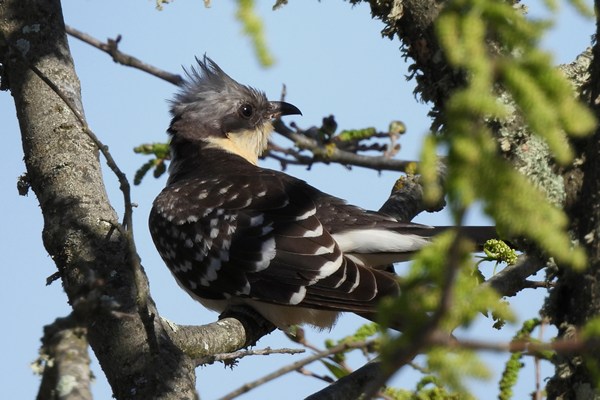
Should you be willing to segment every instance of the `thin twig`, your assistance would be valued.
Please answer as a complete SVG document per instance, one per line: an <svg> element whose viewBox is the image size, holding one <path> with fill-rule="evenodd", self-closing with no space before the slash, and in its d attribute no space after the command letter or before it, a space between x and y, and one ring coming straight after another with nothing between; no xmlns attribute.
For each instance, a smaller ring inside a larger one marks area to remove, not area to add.
<svg viewBox="0 0 600 400"><path fill-rule="evenodd" d="M103 42L87 34L67 25L66 30L68 34L78 39L111 55L113 61L122 65L128 66L139 69L150 74L176 85L181 85L183 78L179 75L168 72L146 63L128 54L122 52L118 49L118 45L121 38L120 35L115 39L108 39L106 43Z"/></svg>
<svg viewBox="0 0 600 400"><path fill-rule="evenodd" d="M246 350L241 350L233 352L217 354L205 357L199 360L195 360L196 365L205 364L210 364L216 362L222 361L237 360L249 356L261 355L282 354L296 354L303 353L307 350L303 349L299 349L285 348L278 349L264 348L266 349Z"/></svg>
<svg viewBox="0 0 600 400"><path fill-rule="evenodd" d="M528 340L516 340L509 342L491 342L480 340L457 340L447 335L446 333L438 331L429 336L428 345L444 346L450 349L461 349L496 352L508 352L513 353L518 352L522 352L526 355L534 356L545 351L554 351L558 353L579 353L599 348L600 343L596 340L589 339L585 340L578 337L567 339L558 340L548 343L533 342Z"/></svg>
<svg viewBox="0 0 600 400"><path fill-rule="evenodd" d="M345 165L359 166L373 169L381 171L382 170L405 171L409 165L414 165L419 164L415 161L410 161L393 159L382 156L367 156L361 155L335 148L326 149L314 139L296 132L288 127L280 120L275 120L274 125L275 131L293 142L299 148L311 151L315 156L314 162L333 162Z"/></svg>
<svg viewBox="0 0 600 400"><path fill-rule="evenodd" d="M315 157L306 157L299 155L293 155L299 164L309 166L316 161L323 162L334 162L343 165L359 166L379 170L405 171L408 166L417 163L413 161L404 161L381 156L366 156L336 148L327 151L317 141L292 130L280 121L276 121L274 130L295 143L298 147L311 151ZM67 33L72 36L110 55L115 62L138 69L178 86L184 82L181 75L171 73L146 63L131 55L121 52L118 48L120 37L103 42L70 26L66 26ZM292 162L270 154L266 154L281 162L292 164Z"/></svg>
<svg viewBox="0 0 600 400"><path fill-rule="evenodd" d="M541 360L539 356L536 355L534 359L535 377L535 400L542 400L541 381L541 368L540 364ZM538 341L542 342L544 335L544 330L545 332L546 321L542 319L538 335Z"/></svg>
<svg viewBox="0 0 600 400"><path fill-rule="evenodd" d="M329 376L327 375L321 375L302 367L303 368L299 368L295 371L303 375L317 379L325 382L329 384L333 383L335 380Z"/></svg>
<svg viewBox="0 0 600 400"><path fill-rule="evenodd" d="M220 400L229 400L237 397L259 386L290 372L294 371L304 366L320 359L325 358L331 355L347 351L348 350L361 348L373 344L373 341L359 341L361 342L347 343L343 343L326 350L320 352L293 363L256 380L247 383L235 390L222 397Z"/></svg>

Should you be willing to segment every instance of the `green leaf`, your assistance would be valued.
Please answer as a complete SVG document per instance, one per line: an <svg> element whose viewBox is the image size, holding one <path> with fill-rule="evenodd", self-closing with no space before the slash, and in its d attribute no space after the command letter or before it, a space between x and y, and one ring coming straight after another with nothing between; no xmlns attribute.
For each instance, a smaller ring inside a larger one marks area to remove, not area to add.
<svg viewBox="0 0 600 400"><path fill-rule="evenodd" d="M336 379L339 379L348 375L349 375L350 372L346 369L342 367L338 364L335 364L326 360L320 360L323 365L329 370Z"/></svg>

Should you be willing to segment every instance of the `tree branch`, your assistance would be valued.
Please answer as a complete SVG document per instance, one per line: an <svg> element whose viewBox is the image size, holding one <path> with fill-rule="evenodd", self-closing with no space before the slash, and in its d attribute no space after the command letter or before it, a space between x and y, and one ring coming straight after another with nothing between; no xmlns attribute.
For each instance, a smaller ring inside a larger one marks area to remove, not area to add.
<svg viewBox="0 0 600 400"><path fill-rule="evenodd" d="M332 162L350 166L358 166L378 170L406 171L407 167L416 165L417 161L405 161L383 156L367 156L333 147L327 149L310 137L294 131L287 127L282 121L275 121L275 131L290 140L301 149L308 150L313 153L313 158L302 156L294 156L296 163L309 166L316 162L328 163ZM110 39L105 43L93 37L74 28L67 26L67 33L109 54L115 62L138 69L178 86L182 84L183 78L179 75L167 72L144 62L117 49L120 38ZM270 152L266 154L283 163L292 163Z"/></svg>
<svg viewBox="0 0 600 400"><path fill-rule="evenodd" d="M122 52L117 48L121 38L119 34L116 39L108 39L107 42L102 42L95 38L68 25L65 27L68 34L84 42L105 52L111 56L114 62L126 66L132 67L148 73L175 85L179 85L183 82L183 78L177 74L173 74L146 63L128 54Z"/></svg>
<svg viewBox="0 0 600 400"><path fill-rule="evenodd" d="M92 400L91 385L90 359L87 351L88 347L86 328L72 315L68 317L56 319L53 323L45 327L40 352L40 356L37 367L42 369L42 381L36 400L53 400L59 398L63 400Z"/></svg>
<svg viewBox="0 0 600 400"><path fill-rule="evenodd" d="M348 375L339 379L330 385L319 391L307 397L305 400L350 400L364 398L365 390L369 383L380 378L382 371L381 362L370 362Z"/></svg>
<svg viewBox="0 0 600 400"><path fill-rule="evenodd" d="M521 256L516 264L508 266L483 283L483 285L489 286L496 290L496 292L502 296L510 297L515 295L523 289L531 286L527 278L535 274L540 270L546 267L546 263L536 256Z"/></svg>
<svg viewBox="0 0 600 400"><path fill-rule="evenodd" d="M220 400L229 400L239 396L259 386L290 372L294 371L306 365L318 360L325 358L334 354L341 353L351 349L357 349L367 347L373 344L373 341L360 341L362 342L347 343L343 343L320 352L293 363L256 380L245 384L241 387L229 393L221 398Z"/></svg>
<svg viewBox="0 0 600 400"><path fill-rule="evenodd" d="M576 335L569 339L558 340L548 343L541 343L536 341L516 340L509 342L493 342L473 339L465 340L459 340L437 330L432 332L424 343L425 347L438 346L443 346L449 349L462 349L482 351L509 353L522 352L533 357L545 351L552 351L562 354L579 354L598 349L600 343L595 339L583 340ZM366 389L375 381L380 381L385 374L383 362L371 362L306 398L305 400L348 400L363 399L367 393Z"/></svg>
<svg viewBox="0 0 600 400"><path fill-rule="evenodd" d="M182 352L195 361L196 366L204 363L205 359L216 354L229 353L253 345L262 337L272 332L275 328L272 324L255 311L246 307L236 307L228 310L220 316L220 320L206 325L200 326L177 325L169 321L163 320L166 333L172 341Z"/></svg>
<svg viewBox="0 0 600 400"><path fill-rule="evenodd" d="M344 165L348 165L364 167L380 171L383 170L388 170L405 172L411 166L417 166L417 161L408 161L395 159L383 156L367 156L358 154L340 149L334 146L326 148L315 140L303 134L297 132L288 127L279 119L274 122L274 127L275 131L288 139L301 149L309 150L314 156L312 162L337 163Z"/></svg>
<svg viewBox="0 0 600 400"><path fill-rule="evenodd" d="M147 288L147 280L141 269L132 269L133 254L126 235L113 235L118 218L107 198L98 157L98 147L104 147L94 141L78 118L83 116L79 82L75 73L66 38L59 0L28 2L8 0L0 2L0 35L4 40L0 55L6 80L14 100L21 129L25 161L29 182L39 201L44 217L43 239L45 247L57 266L70 303L88 331L88 337L116 398L170 399L176 396L195 397L195 381L194 366L161 332L162 327L152 320L158 338L159 356L150 350L145 328L136 301L135 274L139 273L142 288ZM153 302L148 298L148 315L157 315ZM54 82L58 89L54 91L47 81ZM69 101L60 97L61 92Z"/></svg>
<svg viewBox="0 0 600 400"><path fill-rule="evenodd" d="M272 349L268 347L264 349L250 350L239 350L234 352L217 354L213 355L197 361L198 365L211 364L220 361L230 362L235 361L248 356L282 354L286 354L293 355L306 352L306 349L296 349L288 348Z"/></svg>
<svg viewBox="0 0 600 400"><path fill-rule="evenodd" d="M126 176L119 167L109 151L108 146L105 146L87 124L81 112L66 94L50 79L34 65L29 64L26 58L23 58L23 62L62 99L80 123L83 131L87 134L94 143L105 158L107 164L116 176L120 184L120 188L123 194L124 200L124 215L122 225L114 224L110 221L105 221L111 224L125 239L128 246L128 258L130 261L135 283L137 307L146 330L147 337L151 350L154 354L158 354L158 344L154 327L153 320L154 316L149 310L148 304L149 296L149 289L143 273L133 236L133 206L131 200L131 187Z"/></svg>

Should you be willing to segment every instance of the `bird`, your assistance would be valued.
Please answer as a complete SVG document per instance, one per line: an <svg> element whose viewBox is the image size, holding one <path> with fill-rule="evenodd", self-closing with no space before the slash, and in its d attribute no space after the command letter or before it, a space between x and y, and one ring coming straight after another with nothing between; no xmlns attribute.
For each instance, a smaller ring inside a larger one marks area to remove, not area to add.
<svg viewBox="0 0 600 400"><path fill-rule="evenodd" d="M437 230L430 226L395 219L382 213L366 210L320 190L299 179L280 171L260 167L257 162L267 146L275 118L302 114L298 107L283 101L269 101L264 92L237 82L228 75L211 59L205 55L186 74L184 82L170 104L172 118L169 128L171 158L166 186L155 199L149 217L149 230L159 254L181 287L207 308L221 313L233 306L248 306L283 331L293 325L311 325L320 329L332 328L341 312L352 312L375 321L377 305L384 297L399 295L399 281L389 266L394 262L405 261L430 242Z"/></svg>

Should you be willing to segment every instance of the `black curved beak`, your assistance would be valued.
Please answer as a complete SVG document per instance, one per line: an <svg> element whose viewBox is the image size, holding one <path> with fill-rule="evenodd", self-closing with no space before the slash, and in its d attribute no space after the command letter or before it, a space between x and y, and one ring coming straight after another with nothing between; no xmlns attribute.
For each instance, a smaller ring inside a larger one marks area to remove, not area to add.
<svg viewBox="0 0 600 400"><path fill-rule="evenodd" d="M291 104L286 102L276 101L270 101L269 104L270 106L271 118L277 118L281 116L292 115L296 114L298 115L302 115L301 111L295 106Z"/></svg>

